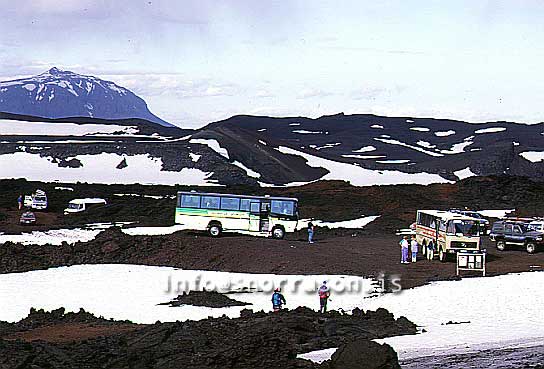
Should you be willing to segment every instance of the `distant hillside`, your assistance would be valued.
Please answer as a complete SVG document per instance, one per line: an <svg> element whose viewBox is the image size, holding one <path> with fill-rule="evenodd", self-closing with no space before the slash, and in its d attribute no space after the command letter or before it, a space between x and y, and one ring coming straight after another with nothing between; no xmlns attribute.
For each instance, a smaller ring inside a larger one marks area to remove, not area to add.
<svg viewBox="0 0 544 369"><path fill-rule="evenodd" d="M161 126L141 119L101 120L94 118L78 118L48 119L51 127L41 118L0 114L0 156L1 178L26 178L30 180L101 183L142 183L188 185L294 186L320 180L342 180L356 186L445 183L474 176L509 176L528 177L538 180L544 179L544 124L528 125L506 122L474 124L459 121L402 117L383 117L371 115L335 115L312 119L299 117L281 118L238 116L210 124L200 130L186 130Z"/></svg>
<svg viewBox="0 0 544 369"><path fill-rule="evenodd" d="M241 161L254 170L264 163L270 163L269 153L283 152L305 158L309 167L323 166L323 159L350 165L357 172L357 167L380 171L392 170L407 173L434 173L451 180L477 175L506 175L525 176L544 179L544 124L529 125L507 122L493 122L482 124L475 124L452 120L402 117L387 117L371 115L349 115L339 114L313 119L300 117L278 118L251 116L235 116L226 120L213 123L202 129L199 135L216 139L229 150L233 159ZM278 150L279 146L292 148ZM342 166L346 171L350 167ZM301 175L297 180L304 180ZM259 149L250 150L252 146Z"/></svg>
<svg viewBox="0 0 544 369"><path fill-rule="evenodd" d="M142 119L165 126L172 126L171 124L161 119L150 112L145 101L127 89L113 82L107 81L91 76L82 75L69 71L63 71L57 68L53 68L39 75L22 79L0 82L0 112L47 118L86 117L104 119Z"/></svg>

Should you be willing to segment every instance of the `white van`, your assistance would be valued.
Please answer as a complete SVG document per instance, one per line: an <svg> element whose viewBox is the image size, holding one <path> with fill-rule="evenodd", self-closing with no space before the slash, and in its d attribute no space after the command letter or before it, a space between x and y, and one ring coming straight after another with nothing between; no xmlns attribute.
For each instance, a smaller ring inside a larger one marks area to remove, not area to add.
<svg viewBox="0 0 544 369"><path fill-rule="evenodd" d="M47 208L48 204L48 202L46 194L43 190L37 189L32 195L28 195L24 196L24 200L23 205L26 207L39 210L43 210Z"/></svg>
<svg viewBox="0 0 544 369"><path fill-rule="evenodd" d="M64 210L64 214L77 213L82 212L92 207L97 206L106 205L107 203L105 199L97 198L83 198L79 199L73 199L68 203L68 207Z"/></svg>

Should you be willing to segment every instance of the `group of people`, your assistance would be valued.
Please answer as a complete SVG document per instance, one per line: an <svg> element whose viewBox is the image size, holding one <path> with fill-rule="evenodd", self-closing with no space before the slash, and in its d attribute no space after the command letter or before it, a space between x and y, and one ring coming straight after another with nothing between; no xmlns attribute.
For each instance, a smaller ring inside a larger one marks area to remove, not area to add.
<svg viewBox="0 0 544 369"><path fill-rule="evenodd" d="M319 308L320 313L325 313L327 310L327 303L329 299L330 295L330 290L325 280L318 290L318 294L320 302L320 310ZM274 313L280 311L285 303L286 305L286 300L284 296L281 292L281 288L276 288L273 294L271 299Z"/></svg>
<svg viewBox="0 0 544 369"><path fill-rule="evenodd" d="M419 245L417 241L415 236L412 236L411 241L408 236L404 236L399 243L401 248L401 263L406 264L410 263L409 258L409 253L411 250L411 262L414 263L417 261L417 256Z"/></svg>

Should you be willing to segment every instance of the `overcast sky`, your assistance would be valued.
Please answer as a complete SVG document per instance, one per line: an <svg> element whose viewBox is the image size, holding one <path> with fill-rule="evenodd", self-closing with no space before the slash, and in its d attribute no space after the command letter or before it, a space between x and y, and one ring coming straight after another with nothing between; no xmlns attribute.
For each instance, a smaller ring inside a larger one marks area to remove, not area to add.
<svg viewBox="0 0 544 369"><path fill-rule="evenodd" d="M238 114L317 116L338 113L372 113L393 116L418 116L461 119L470 121L511 120L530 123L544 121L544 21L544 1L507 1L323 1L187 0L0 0L0 80L37 74L54 66L111 80L132 90L146 100L152 112L177 125L196 126Z"/></svg>

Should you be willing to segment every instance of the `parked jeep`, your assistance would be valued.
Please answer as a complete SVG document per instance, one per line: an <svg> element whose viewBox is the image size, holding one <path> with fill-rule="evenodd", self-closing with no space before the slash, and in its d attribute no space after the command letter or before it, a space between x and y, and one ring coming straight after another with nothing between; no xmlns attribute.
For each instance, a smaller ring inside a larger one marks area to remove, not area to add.
<svg viewBox="0 0 544 369"><path fill-rule="evenodd" d="M501 220L501 221L494 222L489 236L491 240L495 242L496 248L500 251L504 251L510 246L523 246L528 253L532 254L536 252L538 248L544 246L544 234L541 232L533 230L528 221L518 220Z"/></svg>

